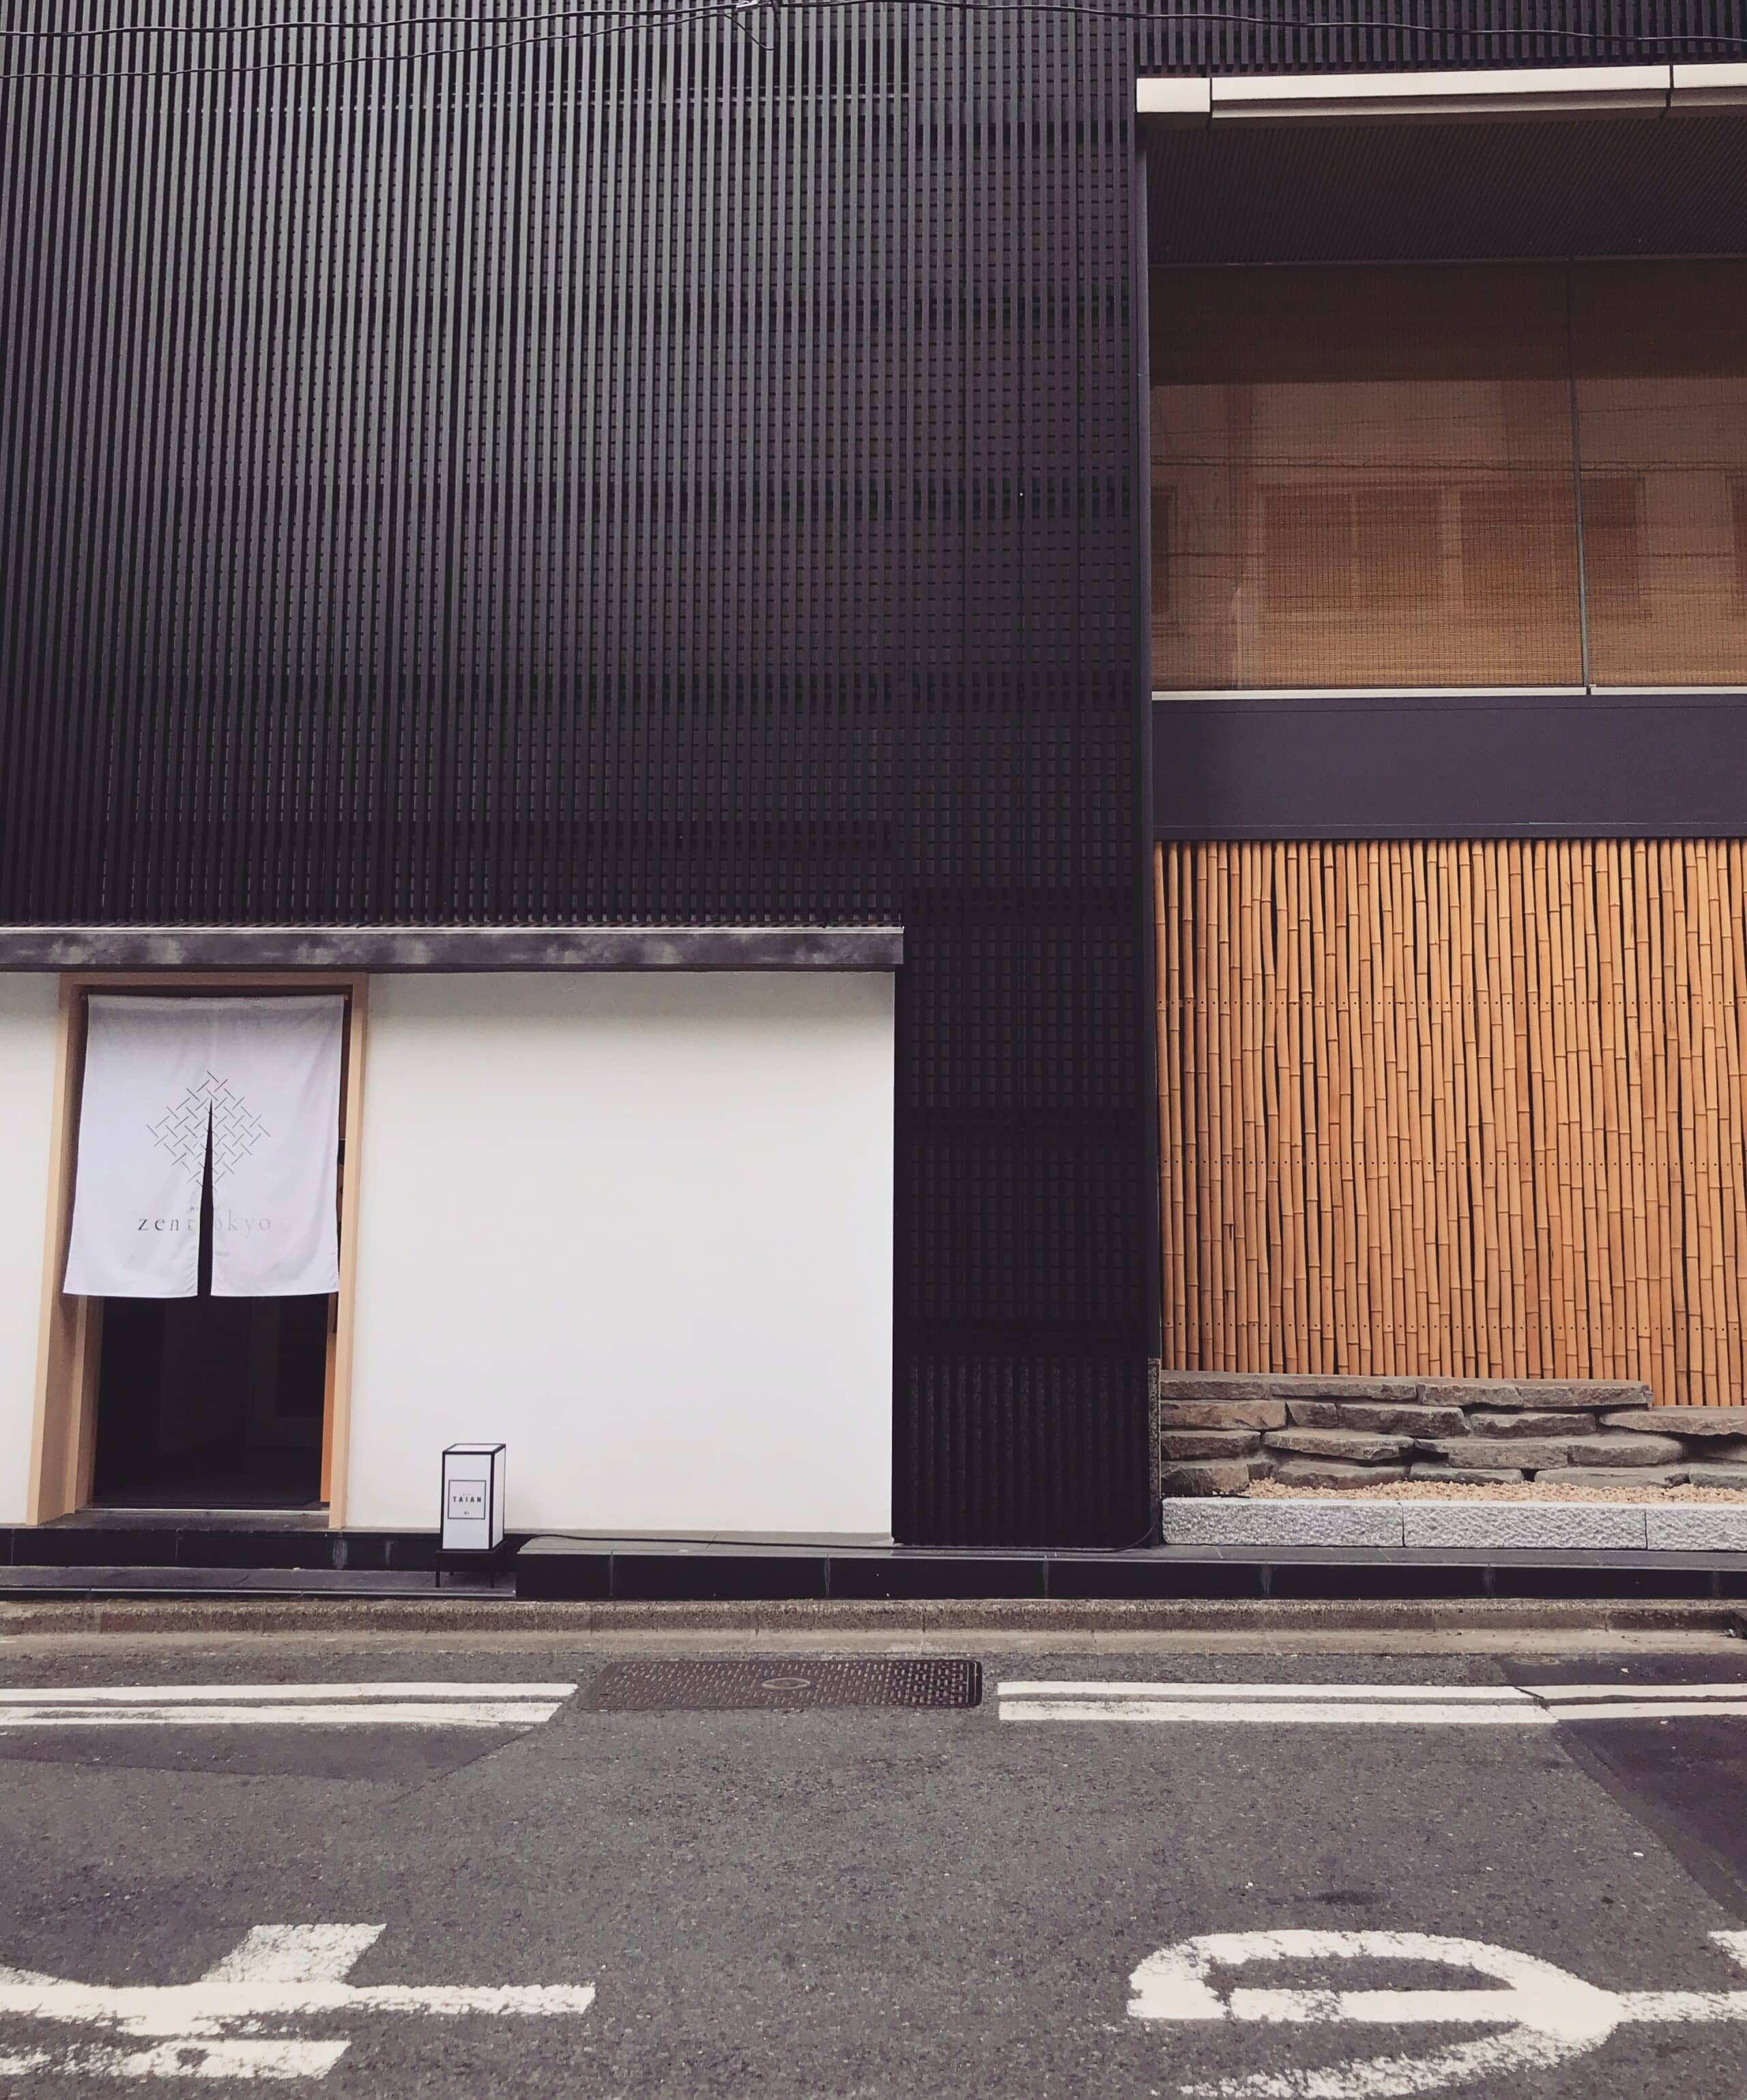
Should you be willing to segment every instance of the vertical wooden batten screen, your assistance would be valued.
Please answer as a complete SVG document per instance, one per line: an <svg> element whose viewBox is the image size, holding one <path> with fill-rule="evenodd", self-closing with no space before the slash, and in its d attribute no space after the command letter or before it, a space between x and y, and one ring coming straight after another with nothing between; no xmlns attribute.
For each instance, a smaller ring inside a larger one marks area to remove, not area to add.
<svg viewBox="0 0 1747 2100"><path fill-rule="evenodd" d="M1643 1379L1661 1403L1723 1404L1742 1398L1747 1242L1747 846L1737 840L1166 844L1156 860L1166 1364L1173 1368L1368 1374Z"/></svg>

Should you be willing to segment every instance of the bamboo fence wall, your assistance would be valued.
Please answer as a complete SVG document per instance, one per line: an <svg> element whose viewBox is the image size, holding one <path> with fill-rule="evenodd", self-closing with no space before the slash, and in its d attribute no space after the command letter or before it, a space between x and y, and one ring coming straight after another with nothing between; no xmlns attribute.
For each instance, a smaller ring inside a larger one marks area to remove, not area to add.
<svg viewBox="0 0 1747 2100"><path fill-rule="evenodd" d="M1712 841L1167 844L1156 860L1166 1363L1173 1368L1411 1375L1643 1378L1662 1403L1723 1404L1745 1396L1743 1265L1747 1258L1747 846Z"/></svg>

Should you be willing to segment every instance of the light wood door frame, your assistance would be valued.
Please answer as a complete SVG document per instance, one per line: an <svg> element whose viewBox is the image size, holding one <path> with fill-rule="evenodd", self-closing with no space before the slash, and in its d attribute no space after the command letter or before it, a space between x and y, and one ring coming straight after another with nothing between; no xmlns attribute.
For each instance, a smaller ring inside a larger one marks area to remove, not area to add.
<svg viewBox="0 0 1747 2100"><path fill-rule="evenodd" d="M89 1502L94 1475L102 1299L68 1295L62 1289L70 1229L86 1041L86 999L92 992L134 990L199 995L296 991L340 993L348 999L342 1078L339 1286L330 1330L322 1436L323 1485L332 1529L345 1523L349 1454L359 1185L369 979L364 974L322 973L204 973L156 971L68 973L60 978L51 1114L52 1134L27 1520L37 1524L72 1512Z"/></svg>

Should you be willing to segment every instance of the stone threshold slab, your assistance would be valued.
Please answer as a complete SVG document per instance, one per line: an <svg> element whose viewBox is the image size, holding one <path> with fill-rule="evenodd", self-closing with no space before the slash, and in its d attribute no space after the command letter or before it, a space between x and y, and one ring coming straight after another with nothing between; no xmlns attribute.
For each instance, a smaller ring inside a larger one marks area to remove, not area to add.
<svg viewBox="0 0 1747 2100"><path fill-rule="evenodd" d="M1162 1539L1167 1546L1523 1548L1586 1551L1747 1552L1747 1504L1541 1503L1488 1501L1327 1501L1171 1497L1162 1504Z"/></svg>

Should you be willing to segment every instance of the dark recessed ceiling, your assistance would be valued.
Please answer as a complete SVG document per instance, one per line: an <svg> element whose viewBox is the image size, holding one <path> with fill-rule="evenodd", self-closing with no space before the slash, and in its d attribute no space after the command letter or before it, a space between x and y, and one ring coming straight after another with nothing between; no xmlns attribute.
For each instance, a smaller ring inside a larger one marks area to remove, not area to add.
<svg viewBox="0 0 1747 2100"><path fill-rule="evenodd" d="M1154 264L1641 254L1739 254L1747 249L1747 114L1520 123L1256 126L1233 123L1193 132L1155 129L1147 137L1149 255Z"/></svg>

